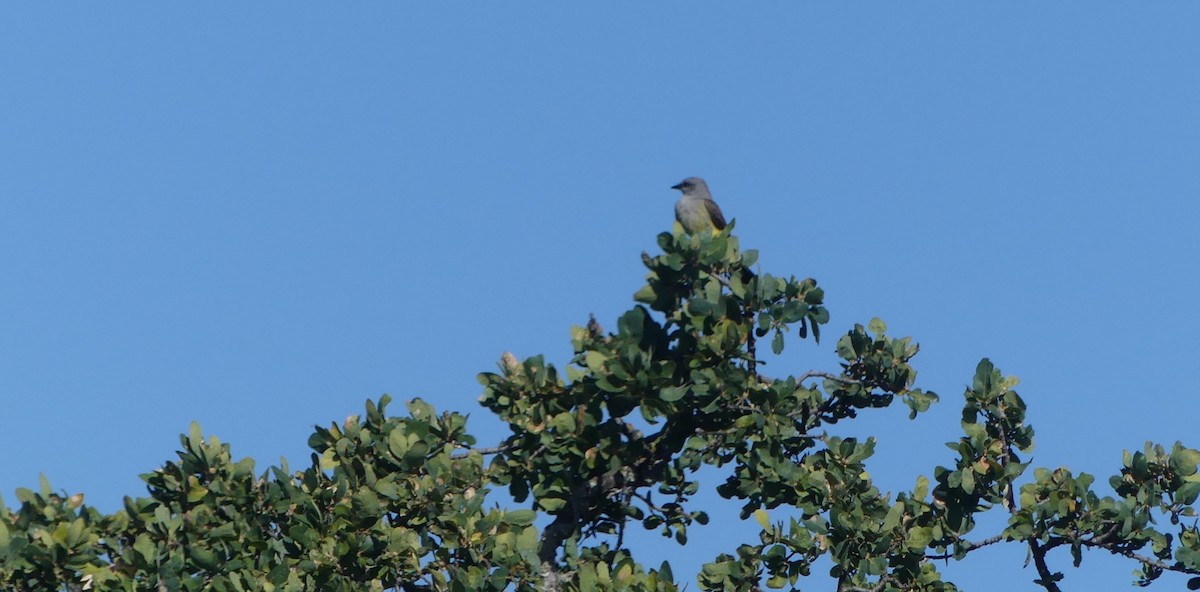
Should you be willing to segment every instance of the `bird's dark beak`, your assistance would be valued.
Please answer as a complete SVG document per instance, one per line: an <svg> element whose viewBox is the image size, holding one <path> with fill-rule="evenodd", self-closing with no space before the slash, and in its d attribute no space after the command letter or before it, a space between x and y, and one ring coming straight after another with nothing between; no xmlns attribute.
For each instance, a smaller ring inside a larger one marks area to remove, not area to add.
<svg viewBox="0 0 1200 592"><path fill-rule="evenodd" d="M671 189L682 190L683 184L682 182L672 186Z"/></svg>

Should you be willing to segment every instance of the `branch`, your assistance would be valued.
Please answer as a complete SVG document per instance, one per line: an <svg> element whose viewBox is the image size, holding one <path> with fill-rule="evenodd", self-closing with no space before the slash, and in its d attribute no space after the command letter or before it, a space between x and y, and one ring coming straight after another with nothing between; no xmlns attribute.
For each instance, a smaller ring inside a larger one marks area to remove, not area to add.
<svg viewBox="0 0 1200 592"><path fill-rule="evenodd" d="M653 503L649 496L633 491L630 495L634 498L639 499L647 505L648 509L654 512L658 512L659 514L666 515L666 511L662 508Z"/></svg>
<svg viewBox="0 0 1200 592"><path fill-rule="evenodd" d="M644 440L644 436L641 431L627 422L622 418L612 418L612 420L622 431L626 436L630 442Z"/></svg>
<svg viewBox="0 0 1200 592"><path fill-rule="evenodd" d="M1097 545L1102 545L1107 544L1112 537L1116 535L1120 528L1120 524L1114 523L1107 531L1099 535L1095 535L1090 539L1090 543Z"/></svg>
<svg viewBox="0 0 1200 592"><path fill-rule="evenodd" d="M888 575L884 575L873 587L867 588L856 586L839 586L838 591L841 592L881 592L887 585L894 583L899 583L894 578Z"/></svg>
<svg viewBox="0 0 1200 592"><path fill-rule="evenodd" d="M617 472L594 477L578 484L572 491L567 503L542 533L538 555L541 564L542 590L546 592L561 592L563 579L569 575L562 573L557 561L558 550L569 537L581 530L580 525L593 519L596 508L593 500L605 498L612 492L639 486L636 482L631 484L627 472L633 470L627 467Z"/></svg>
<svg viewBox="0 0 1200 592"><path fill-rule="evenodd" d="M459 460L467 458L471 452L477 452L483 455L496 454L509 451L515 447L512 443L508 443L499 446L487 448L479 448L469 449L465 452L455 454L451 456L451 460Z"/></svg>
<svg viewBox="0 0 1200 592"><path fill-rule="evenodd" d="M1113 554L1121 555L1139 562L1145 565L1157 568L1164 570L1193 575L1200 575L1200 570L1179 565L1169 565L1159 560L1141 555L1129 550L1119 548L1113 543L1105 541L1098 542L1094 538L1090 540L1081 540L1079 543L1085 546L1098 548L1106 550ZM1111 530L1100 538L1107 538L1112 531Z"/></svg>
<svg viewBox="0 0 1200 592"><path fill-rule="evenodd" d="M576 529L576 514L571 501L565 509L555 517L554 521L543 530L540 543L538 557L541 564L539 572L542 578L542 590L546 592L561 592L563 575L560 570L557 560L558 549L563 543Z"/></svg>
<svg viewBox="0 0 1200 592"><path fill-rule="evenodd" d="M821 371L810 370L797 379L797 383L802 383L807 380L815 378L821 378L847 384L852 384L859 385L863 384L861 381L843 376Z"/></svg>
<svg viewBox="0 0 1200 592"><path fill-rule="evenodd" d="M981 541L977 543L969 541L962 541L965 545L964 551L969 552L1003 541L1006 537L1000 534ZM955 553L946 553L937 555L925 555L925 559L930 560L943 560L955 557Z"/></svg>
<svg viewBox="0 0 1200 592"><path fill-rule="evenodd" d="M1056 583L1055 574L1051 573L1045 561L1045 554L1053 546L1042 547L1035 538L1030 538L1029 542L1035 567L1038 572L1040 579L1035 582L1044 587L1049 592L1062 592Z"/></svg>
<svg viewBox="0 0 1200 592"><path fill-rule="evenodd" d="M614 484L621 479L616 475L606 475L599 478L593 478L581 483L574 488L567 503L542 533L538 555L541 565L540 574L543 579L543 590L550 592L558 592L561 588L562 578L568 574L561 573L557 560L558 550L569 537L581 531L580 525L591 519L595 509L591 502L597 492L606 493L616 488Z"/></svg>

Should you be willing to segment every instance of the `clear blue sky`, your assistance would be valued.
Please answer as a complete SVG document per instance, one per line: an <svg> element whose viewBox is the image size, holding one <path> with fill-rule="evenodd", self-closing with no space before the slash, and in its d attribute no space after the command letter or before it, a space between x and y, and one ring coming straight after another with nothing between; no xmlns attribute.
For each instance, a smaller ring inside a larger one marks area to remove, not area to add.
<svg viewBox="0 0 1200 592"><path fill-rule="evenodd" d="M311 425L338 422L384 392L469 413L482 444L497 442L505 432L476 405L476 372L493 370L502 351L567 360L570 328L593 312L610 327L643 279L639 256L672 221L673 184L688 175L705 176L747 248L758 248L765 272L815 277L826 289L832 320L825 343L793 345L771 372L832 368L835 335L876 315L922 344L920 385L944 396L936 410L909 424L900 409L874 414L852 429L881 439L872 470L885 490L897 491L953 457L941 443L957 438L961 391L981 356L1020 378L1038 440L1034 465L1113 475L1125 450L1149 440L1200 447L1195 373L1200 356L1196 254L1200 252L1200 3L1054 2L1050 3L605 3L602 7L565 3L73 3L0 3L0 446L0 496L37 483L38 473L104 509L117 509L122 495L145 493L138 476L174 456L178 436L194 420L264 468L282 456L302 465ZM1021 549L1010 545L944 571L970 591L1036 590ZM657 544L640 556L649 564L668 557L681 575L754 534L728 518L680 550ZM1090 553L1077 571L1063 552L1052 563L1068 570L1068 589L1127 589L1133 564ZM714 516L724 511L714 495L703 502ZM1167 578L1157 587L1179 589L1183 578Z"/></svg>

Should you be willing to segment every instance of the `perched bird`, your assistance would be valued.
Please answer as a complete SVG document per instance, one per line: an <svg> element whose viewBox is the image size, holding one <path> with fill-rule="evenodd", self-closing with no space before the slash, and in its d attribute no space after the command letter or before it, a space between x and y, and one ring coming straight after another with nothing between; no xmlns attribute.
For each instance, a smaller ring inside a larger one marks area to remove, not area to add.
<svg viewBox="0 0 1200 592"><path fill-rule="evenodd" d="M502 354L500 366L505 376L510 376L514 374L523 367L522 366L513 353L507 351Z"/></svg>
<svg viewBox="0 0 1200 592"><path fill-rule="evenodd" d="M593 314L589 314L589 320L586 326L588 333L593 337L600 337L604 335L605 330L598 322Z"/></svg>
<svg viewBox="0 0 1200 592"><path fill-rule="evenodd" d="M690 177L671 187L682 192L682 196L676 204L675 209L676 218L690 235L704 230L721 230L725 228L726 221L718 205L713 201L707 185L703 179L696 177Z"/></svg>

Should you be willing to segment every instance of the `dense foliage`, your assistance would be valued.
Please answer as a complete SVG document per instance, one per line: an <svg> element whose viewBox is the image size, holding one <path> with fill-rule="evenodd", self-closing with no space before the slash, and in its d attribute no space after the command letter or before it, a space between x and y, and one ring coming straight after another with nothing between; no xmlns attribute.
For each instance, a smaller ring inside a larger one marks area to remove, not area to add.
<svg viewBox="0 0 1200 592"><path fill-rule="evenodd" d="M1040 585L1054 592L1063 574L1050 571L1045 556L1059 548L1079 564L1083 549L1099 549L1130 558L1146 585L1168 570L1200 575L1200 537L1192 505L1200 494L1199 451L1147 444L1143 451L1127 454L1107 497L1095 492L1091 475L1028 467L1021 459L1034 442L1015 383L983 359L963 397L962 434L949 444L958 459L915 479L914 489L887 496L873 486L865 467L876 441L830 436L830 425L852 420L861 412L902 402L915 418L938 398L914 387L916 343L888 335L881 320L854 326L836 339L840 369L765 376L757 348L781 352L788 336L818 339L829 318L821 288L811 279L782 278L755 271L756 251L741 251L730 226L718 234L660 234L661 255L643 257L648 280L611 334L594 321L573 330L574 355L564 374L538 356L521 361L506 353L497 372L482 374L482 405L509 425L512 434L492 448L478 448L462 414L436 411L422 400L410 401L404 418L387 416L388 396L340 425L317 429L309 442L315 453L303 471L278 466L257 474L252 459L233 461L228 446L192 427L175 460L144 476L149 496L125 499L124 510L106 515L43 481L38 491L18 489L15 509L0 505L0 589L17 591L250 590L585 590L675 591L683 587L667 564L647 569L623 540L627 528L653 529L684 545L691 525L707 522L706 510L696 506L697 470L712 466L726 477L714 490L733 504L724 510L758 521L761 536L713 558L694 579L705 590L788 588L809 577L818 558L828 558L839 591L956 590L935 568L943 560L960 560L988 544L1026 545ZM979 513L1006 512L1007 527L987 538L970 538ZM488 496L503 487L520 509L501 509Z"/></svg>

